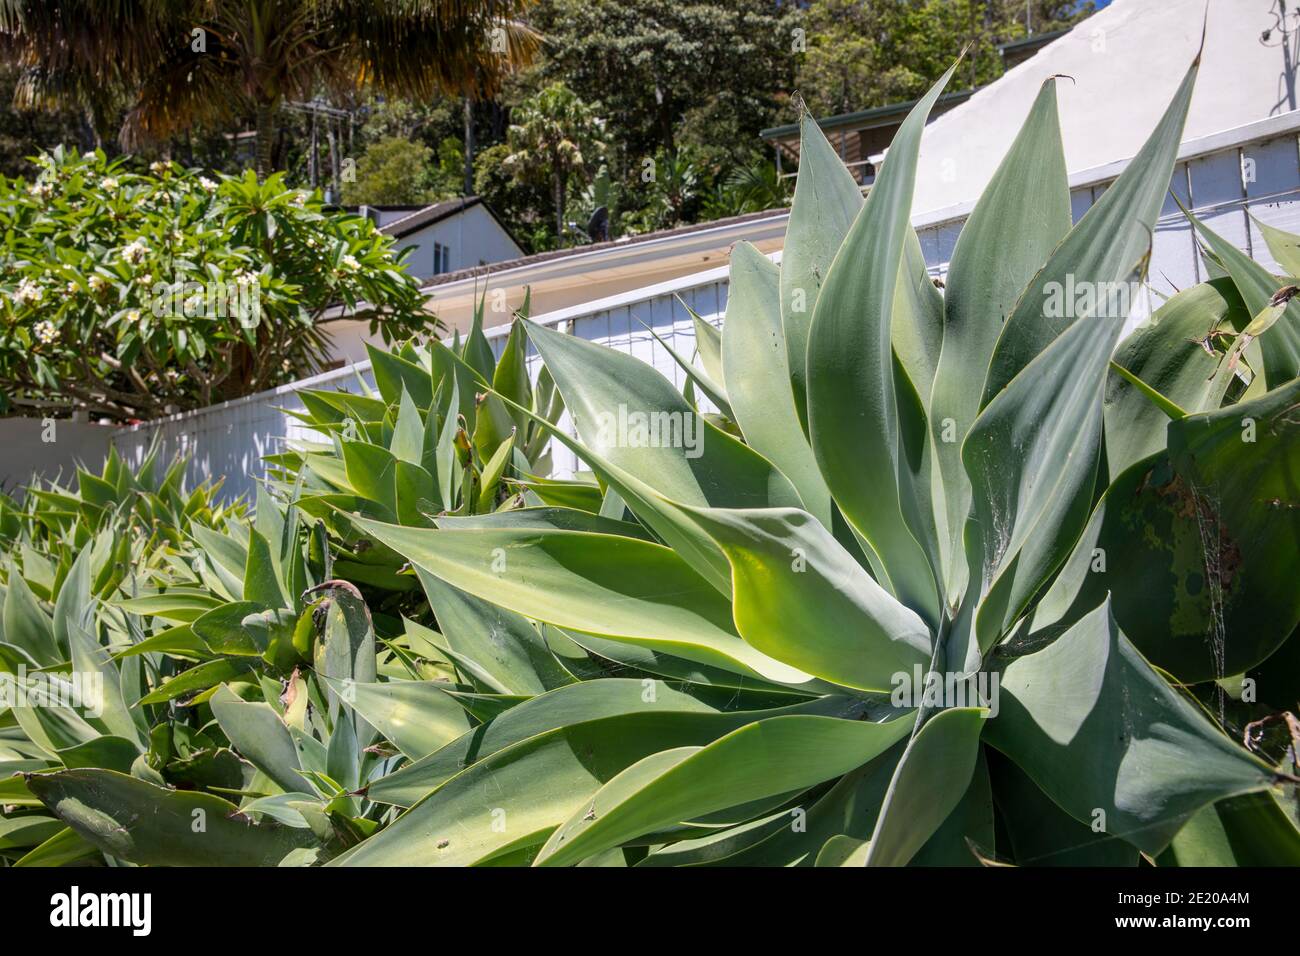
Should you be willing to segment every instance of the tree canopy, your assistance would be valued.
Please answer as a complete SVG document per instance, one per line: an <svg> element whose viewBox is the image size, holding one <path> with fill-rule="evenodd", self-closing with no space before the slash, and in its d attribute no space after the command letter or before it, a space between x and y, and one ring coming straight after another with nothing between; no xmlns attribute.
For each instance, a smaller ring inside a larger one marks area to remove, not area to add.
<svg viewBox="0 0 1300 956"><path fill-rule="evenodd" d="M388 340L423 330L428 322L417 286L394 262L392 244L367 218L324 212L319 195L287 187L280 173L260 182L251 172L242 177L210 176L159 160L148 173L133 173L123 160L107 160L102 150L82 155L58 149L40 158L35 180L3 179L0 188L0 403L84 410L118 419L143 418L255 392L318 371L328 345L317 323L333 303L346 304Z"/></svg>

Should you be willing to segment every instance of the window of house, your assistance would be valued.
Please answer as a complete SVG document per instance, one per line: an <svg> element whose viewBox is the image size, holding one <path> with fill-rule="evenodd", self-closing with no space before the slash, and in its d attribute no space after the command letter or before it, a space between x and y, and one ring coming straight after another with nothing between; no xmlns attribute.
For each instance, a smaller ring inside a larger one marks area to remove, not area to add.
<svg viewBox="0 0 1300 956"><path fill-rule="evenodd" d="M451 251L449 246L434 241L433 248L433 270L434 274L441 274L452 271L451 262Z"/></svg>

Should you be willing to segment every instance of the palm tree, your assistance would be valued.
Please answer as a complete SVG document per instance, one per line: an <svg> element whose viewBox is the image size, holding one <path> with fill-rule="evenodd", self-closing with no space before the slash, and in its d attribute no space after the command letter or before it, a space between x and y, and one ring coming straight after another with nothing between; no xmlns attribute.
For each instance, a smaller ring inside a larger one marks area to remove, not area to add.
<svg viewBox="0 0 1300 956"><path fill-rule="evenodd" d="M221 0L0 0L0 53L26 70L18 92L21 107L68 100L86 106L101 121L114 96L125 97L129 110L122 131L122 147L134 150L142 141L164 139L199 122L219 123L251 114L256 122L256 168L261 177L270 172L277 110L286 99L308 99L322 86L334 93L352 93L367 83L389 95L426 100L438 93L471 96L493 95L505 73L533 60L539 38L518 19L531 0Z"/></svg>
<svg viewBox="0 0 1300 956"><path fill-rule="evenodd" d="M545 88L514 110L514 121L506 134L510 150L502 164L519 180L525 182L550 182L555 210L557 244L563 245L565 208L569 181L576 174L585 175L591 158L603 148L604 123L587 103L560 81Z"/></svg>

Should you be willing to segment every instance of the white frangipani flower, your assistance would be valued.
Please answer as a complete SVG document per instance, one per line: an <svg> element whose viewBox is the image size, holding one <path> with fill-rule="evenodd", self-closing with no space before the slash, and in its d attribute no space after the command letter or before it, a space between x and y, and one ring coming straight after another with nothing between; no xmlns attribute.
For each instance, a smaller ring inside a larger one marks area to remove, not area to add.
<svg viewBox="0 0 1300 956"><path fill-rule="evenodd" d="M125 260L132 264L138 264L145 258L148 252L148 245L141 239L137 239L122 249L122 255Z"/></svg>
<svg viewBox="0 0 1300 956"><path fill-rule="evenodd" d="M20 305L27 305L42 301L44 291L43 287L30 278L23 278L12 298Z"/></svg>

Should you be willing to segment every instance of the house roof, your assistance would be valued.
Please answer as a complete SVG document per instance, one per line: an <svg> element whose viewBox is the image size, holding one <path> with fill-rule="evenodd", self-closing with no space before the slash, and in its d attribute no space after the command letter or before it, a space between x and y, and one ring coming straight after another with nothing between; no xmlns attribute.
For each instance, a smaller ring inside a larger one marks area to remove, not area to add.
<svg viewBox="0 0 1300 956"><path fill-rule="evenodd" d="M402 238L426 226L439 222L470 208L484 203L480 196L470 196L446 200L422 207L418 207L416 211L395 220L382 227L380 231L396 238Z"/></svg>
<svg viewBox="0 0 1300 956"><path fill-rule="evenodd" d="M1206 27L1197 80L1181 139L1185 142L1244 126L1297 108L1286 79L1295 72L1282 47L1261 44L1261 33L1274 26L1274 0L1219 0L1206 6L1204 0L1115 0L976 93L967 102L935 119L927 128L917 168L914 213L936 213L974 201L981 194L1010 147L1044 82L1055 76L1069 77L1054 84L1067 171L1072 174L1133 158L1161 118L1201 46L1203 23Z"/></svg>
<svg viewBox="0 0 1300 956"><path fill-rule="evenodd" d="M1009 53L1015 54L1023 50L1044 46L1069 32L1073 28L1064 28L1057 30L1031 35L999 45L997 49L1004 56Z"/></svg>
<svg viewBox="0 0 1300 956"><path fill-rule="evenodd" d="M919 100L906 101L822 118L816 121L823 130L846 128L869 128L874 126L889 125L892 120L906 116ZM798 136L800 129L798 122L760 131L760 137L765 140L781 140ZM965 90L943 94L936 103L937 108L956 105L969 98L976 90Z"/></svg>
<svg viewBox="0 0 1300 956"><path fill-rule="evenodd" d="M668 242L711 230L717 230L783 215L787 210L782 208L767 210L693 224L665 230L624 237L614 240L548 251L445 273L432 277L421 288L425 291L468 279L555 261L585 257L599 258L602 254L660 242Z"/></svg>

